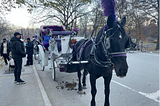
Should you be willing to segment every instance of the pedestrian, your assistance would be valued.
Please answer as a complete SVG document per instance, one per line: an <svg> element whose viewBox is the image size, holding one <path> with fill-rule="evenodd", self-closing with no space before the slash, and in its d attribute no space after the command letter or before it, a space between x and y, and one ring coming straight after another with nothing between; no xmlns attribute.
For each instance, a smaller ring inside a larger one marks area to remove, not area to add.
<svg viewBox="0 0 160 106"><path fill-rule="evenodd" d="M49 37L50 32L49 28L45 29L45 32L41 32L43 33L43 45L46 49L48 51L49 44L50 36Z"/></svg>
<svg viewBox="0 0 160 106"><path fill-rule="evenodd" d="M9 42L6 41L6 38L3 38L3 42L1 44L1 56L3 56L4 60L6 65L8 65L7 59L9 61L10 60L9 57L9 53L10 51L9 46Z"/></svg>
<svg viewBox="0 0 160 106"><path fill-rule="evenodd" d="M34 46L32 42L31 43L30 38L27 38L26 51L27 56L28 55L27 57L27 61L25 66L33 65L33 46Z"/></svg>
<svg viewBox="0 0 160 106"><path fill-rule="evenodd" d="M21 39L21 34L19 32L15 32L14 34L14 38L13 36L10 41L11 41L11 45L10 43L11 47L12 57L13 57L15 65L14 76L15 76L15 80L14 80L17 85L22 84L23 84L27 83L20 78L21 74L22 64L22 58L26 56L26 54L24 48L23 42L19 39Z"/></svg>

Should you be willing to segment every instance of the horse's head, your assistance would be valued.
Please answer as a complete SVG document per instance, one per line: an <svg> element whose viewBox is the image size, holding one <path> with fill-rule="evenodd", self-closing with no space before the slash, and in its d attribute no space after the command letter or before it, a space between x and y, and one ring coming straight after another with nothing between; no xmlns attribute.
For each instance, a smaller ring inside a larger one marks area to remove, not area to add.
<svg viewBox="0 0 160 106"><path fill-rule="evenodd" d="M123 27L124 26L126 22L126 18L124 17L121 21L120 23L116 21L111 17L113 16L109 16L108 19L107 24L108 29L109 30L105 31L101 29L101 30L98 34L102 35L101 36L100 38L99 36L99 40L103 38L103 40L101 40L101 45L100 43L99 47L101 50L101 55L105 54L106 59L109 58L111 58L111 60L114 64L115 70L117 76L122 77L126 76L128 69L128 65L127 65L125 49L129 46L129 41L128 36L127 36ZM104 56L103 58L100 59L104 60Z"/></svg>

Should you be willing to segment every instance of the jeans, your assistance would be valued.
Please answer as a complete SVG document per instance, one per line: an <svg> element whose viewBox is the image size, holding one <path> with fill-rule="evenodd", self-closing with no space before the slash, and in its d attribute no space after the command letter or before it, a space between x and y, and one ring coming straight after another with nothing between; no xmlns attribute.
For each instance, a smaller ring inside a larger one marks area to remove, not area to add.
<svg viewBox="0 0 160 106"><path fill-rule="evenodd" d="M15 81L19 82L17 81L20 81L21 72L22 66L22 58L17 58L15 59L14 57L15 69L14 71Z"/></svg>

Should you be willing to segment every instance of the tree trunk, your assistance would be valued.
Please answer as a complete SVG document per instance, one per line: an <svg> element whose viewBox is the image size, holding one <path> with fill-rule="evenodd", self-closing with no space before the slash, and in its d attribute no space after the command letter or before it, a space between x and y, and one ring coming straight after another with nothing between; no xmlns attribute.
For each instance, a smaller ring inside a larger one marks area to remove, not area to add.
<svg viewBox="0 0 160 106"><path fill-rule="evenodd" d="M159 50L159 0L157 0L158 4L158 23L157 21L158 29L158 33L157 42L155 50Z"/></svg>

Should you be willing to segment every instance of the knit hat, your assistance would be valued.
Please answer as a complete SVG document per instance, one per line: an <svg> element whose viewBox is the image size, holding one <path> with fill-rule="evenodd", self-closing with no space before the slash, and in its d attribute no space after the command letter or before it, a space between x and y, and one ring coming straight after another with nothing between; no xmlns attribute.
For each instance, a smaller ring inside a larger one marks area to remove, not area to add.
<svg viewBox="0 0 160 106"><path fill-rule="evenodd" d="M21 35L23 35L18 32L16 32L15 31L14 36Z"/></svg>
<svg viewBox="0 0 160 106"><path fill-rule="evenodd" d="M3 38L3 40L6 40L6 38Z"/></svg>
<svg viewBox="0 0 160 106"><path fill-rule="evenodd" d="M30 38L27 38L27 40L30 40Z"/></svg>

